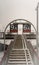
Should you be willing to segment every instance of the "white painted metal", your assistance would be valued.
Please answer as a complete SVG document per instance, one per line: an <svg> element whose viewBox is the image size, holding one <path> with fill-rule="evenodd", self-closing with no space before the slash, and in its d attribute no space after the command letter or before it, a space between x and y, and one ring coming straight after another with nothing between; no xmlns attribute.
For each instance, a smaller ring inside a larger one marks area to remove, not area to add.
<svg viewBox="0 0 39 65"><path fill-rule="evenodd" d="M23 24L18 24L18 35L22 35L23 31Z"/></svg>
<svg viewBox="0 0 39 65"><path fill-rule="evenodd" d="M38 2L37 9L37 48L38 58L39 56L39 4Z"/></svg>

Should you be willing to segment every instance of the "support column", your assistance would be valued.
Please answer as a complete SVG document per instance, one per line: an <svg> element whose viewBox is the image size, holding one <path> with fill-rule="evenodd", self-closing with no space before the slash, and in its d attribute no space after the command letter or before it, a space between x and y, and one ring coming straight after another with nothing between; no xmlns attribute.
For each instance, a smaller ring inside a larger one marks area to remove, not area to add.
<svg viewBox="0 0 39 65"><path fill-rule="evenodd" d="M37 43L38 55L39 57L39 4L38 2L37 11Z"/></svg>

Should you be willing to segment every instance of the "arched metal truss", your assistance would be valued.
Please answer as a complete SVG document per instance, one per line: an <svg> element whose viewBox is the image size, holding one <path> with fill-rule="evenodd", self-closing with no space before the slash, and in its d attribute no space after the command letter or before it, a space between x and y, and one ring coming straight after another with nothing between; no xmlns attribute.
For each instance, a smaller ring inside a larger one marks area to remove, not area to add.
<svg viewBox="0 0 39 65"><path fill-rule="evenodd" d="M29 25L32 25L36 33L37 33L36 29L33 24L29 21L24 19L18 19L14 20L8 24L5 28L4 33L4 52L5 50L5 33L8 27L11 23L16 23L16 21L26 21L25 24L27 22L31 24Z"/></svg>

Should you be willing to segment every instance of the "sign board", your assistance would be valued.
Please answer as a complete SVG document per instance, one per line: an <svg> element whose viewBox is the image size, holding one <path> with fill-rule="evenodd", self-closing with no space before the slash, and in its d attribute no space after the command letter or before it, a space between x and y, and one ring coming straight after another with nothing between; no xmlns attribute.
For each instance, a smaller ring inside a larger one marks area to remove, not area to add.
<svg viewBox="0 0 39 65"><path fill-rule="evenodd" d="M18 25L16 24L10 24L10 32L15 32L13 33L18 32Z"/></svg>
<svg viewBox="0 0 39 65"><path fill-rule="evenodd" d="M29 24L23 24L23 32L28 32L26 33L31 32L31 25Z"/></svg>

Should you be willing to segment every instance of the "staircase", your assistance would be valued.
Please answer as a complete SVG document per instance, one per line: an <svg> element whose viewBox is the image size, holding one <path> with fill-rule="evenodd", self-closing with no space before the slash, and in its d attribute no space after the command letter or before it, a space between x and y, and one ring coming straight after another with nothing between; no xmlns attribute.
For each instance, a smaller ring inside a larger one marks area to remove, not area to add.
<svg viewBox="0 0 39 65"><path fill-rule="evenodd" d="M26 57L25 59L25 54L23 49L14 49L10 52L8 61L7 65L33 65L33 63L31 59L31 57L29 53L28 49L24 51L26 51Z"/></svg>
<svg viewBox="0 0 39 65"><path fill-rule="evenodd" d="M10 53L8 63L7 65L19 65L22 64L20 65L25 65L26 63L25 57L24 50L12 50Z"/></svg>
<svg viewBox="0 0 39 65"><path fill-rule="evenodd" d="M29 49L27 47L26 42L24 38L25 37L18 36L14 44L13 46L12 44L12 47L9 53L8 58L6 65L34 65L33 62Z"/></svg>

